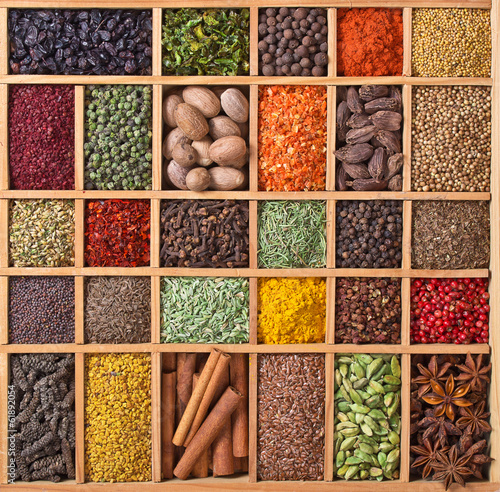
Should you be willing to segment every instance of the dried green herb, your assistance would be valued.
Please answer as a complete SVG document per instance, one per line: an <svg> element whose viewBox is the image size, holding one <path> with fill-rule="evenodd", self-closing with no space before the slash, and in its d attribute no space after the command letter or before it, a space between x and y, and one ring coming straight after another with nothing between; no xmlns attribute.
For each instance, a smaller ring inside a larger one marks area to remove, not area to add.
<svg viewBox="0 0 500 492"><path fill-rule="evenodd" d="M184 9L165 9L162 42L164 75L245 75L249 73L249 30L250 14L249 9L211 9L203 10L183 8Z"/></svg>

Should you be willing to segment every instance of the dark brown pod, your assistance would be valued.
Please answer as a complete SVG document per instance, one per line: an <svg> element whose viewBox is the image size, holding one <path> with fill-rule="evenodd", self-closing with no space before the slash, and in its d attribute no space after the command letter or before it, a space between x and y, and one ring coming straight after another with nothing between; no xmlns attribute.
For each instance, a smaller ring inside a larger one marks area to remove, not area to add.
<svg viewBox="0 0 500 492"><path fill-rule="evenodd" d="M361 128L366 126L371 125L371 121L369 119L369 115L365 113L354 113L352 115L347 122L347 125L352 128Z"/></svg>
<svg viewBox="0 0 500 492"><path fill-rule="evenodd" d="M370 144L366 143L351 145L347 145L340 149L335 152L335 156L340 160L344 162L353 163L358 163L363 162L369 159L373 154L373 148Z"/></svg>
<svg viewBox="0 0 500 492"><path fill-rule="evenodd" d="M390 180L394 176L399 173L402 168L403 164L403 154L398 153L389 157L387 163L387 171L385 177L386 180Z"/></svg>
<svg viewBox="0 0 500 492"><path fill-rule="evenodd" d="M355 87L351 87L348 89L347 96L347 104L350 110L354 113L359 113L363 112L363 105L359 96L358 92Z"/></svg>
<svg viewBox="0 0 500 492"><path fill-rule="evenodd" d="M374 135L377 130L375 126L371 125L367 126L357 129L353 129L349 130L346 136L346 142L349 144L357 144L369 142Z"/></svg>
<svg viewBox="0 0 500 492"><path fill-rule="evenodd" d="M387 159L387 154L383 148L377 148L369 161L367 166L369 174L376 180L382 180L388 170L386 165Z"/></svg>
<svg viewBox="0 0 500 492"><path fill-rule="evenodd" d="M351 184L352 188L356 191L380 191L386 189L388 183L385 180L381 181L376 180L372 178L367 179L358 179L354 180Z"/></svg>
<svg viewBox="0 0 500 492"><path fill-rule="evenodd" d="M389 89L387 86L379 85L362 85L359 90L359 95L361 99L368 102L374 99L386 96L389 94Z"/></svg>
<svg viewBox="0 0 500 492"><path fill-rule="evenodd" d="M344 169L343 165L339 165L337 168L336 173L336 191L347 191L348 188L346 183L347 181L348 176Z"/></svg>
<svg viewBox="0 0 500 492"><path fill-rule="evenodd" d="M401 191L402 189L402 179L401 175L398 174L394 176L389 180L388 185L389 190L394 191Z"/></svg>
<svg viewBox="0 0 500 492"><path fill-rule="evenodd" d="M370 116L369 118L373 125L375 125L378 129L390 131L396 131L400 129L402 117L400 113L393 111L378 111Z"/></svg>
<svg viewBox="0 0 500 492"><path fill-rule="evenodd" d="M366 103L365 106L365 112L371 114L375 113L378 111L395 111L397 108L397 103L396 99L383 97L384 98L378 98Z"/></svg>
<svg viewBox="0 0 500 492"><path fill-rule="evenodd" d="M355 179L369 179L371 176L366 165L361 163L354 164L346 162L342 163L342 167L345 172L350 178Z"/></svg>
<svg viewBox="0 0 500 492"><path fill-rule="evenodd" d="M379 130L375 135L375 139L376 139L387 149L392 152L397 153L401 153L401 143L400 141L393 132L383 130Z"/></svg>
<svg viewBox="0 0 500 492"><path fill-rule="evenodd" d="M402 96L401 91L398 87L394 86L390 86L390 88L389 97L395 99L397 103L396 111L401 114L402 114L403 110L402 105Z"/></svg>

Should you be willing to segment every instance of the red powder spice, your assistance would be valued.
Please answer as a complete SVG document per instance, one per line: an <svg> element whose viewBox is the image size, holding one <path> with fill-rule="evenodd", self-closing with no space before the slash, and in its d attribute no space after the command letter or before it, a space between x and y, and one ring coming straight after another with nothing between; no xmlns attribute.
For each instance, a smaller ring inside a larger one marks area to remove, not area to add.
<svg viewBox="0 0 500 492"><path fill-rule="evenodd" d="M128 267L148 266L150 259L150 202L146 200L91 200L86 203L85 212L85 260L88 266L107 267L111 266Z"/></svg>
<svg viewBox="0 0 500 492"><path fill-rule="evenodd" d="M74 189L74 162L75 158L74 139L74 87L70 85L15 85L10 87L9 108L9 151L10 183L11 189L48 189L61 190Z"/></svg>
<svg viewBox="0 0 500 492"><path fill-rule="evenodd" d="M403 57L403 30L402 9L370 8L354 8L350 9L340 8L337 14L338 23L337 40L338 75L351 76L393 76L402 75Z"/></svg>
<svg viewBox="0 0 500 492"><path fill-rule="evenodd" d="M327 92L324 86L264 86L259 88L258 144L259 190L264 191L318 191L325 190L326 174L326 156Z"/></svg>

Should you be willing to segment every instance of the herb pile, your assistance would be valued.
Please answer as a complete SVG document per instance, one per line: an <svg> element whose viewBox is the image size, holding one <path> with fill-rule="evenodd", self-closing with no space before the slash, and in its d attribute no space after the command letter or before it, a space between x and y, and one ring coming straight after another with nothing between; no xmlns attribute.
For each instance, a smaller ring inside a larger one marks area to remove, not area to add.
<svg viewBox="0 0 500 492"><path fill-rule="evenodd" d="M491 364L483 354L472 356L469 352L467 356L443 355L437 356L419 355L412 358L411 402L411 468L423 478L432 477L432 481L443 481L447 490L454 481L464 487L466 480L473 477L483 479L486 465L493 460L487 454L488 439L491 429L489 422L490 413L487 407L488 389L490 381Z"/></svg>
<svg viewBox="0 0 500 492"><path fill-rule="evenodd" d="M326 205L324 201L265 201L259 203L258 228L258 257L259 267L270 268L302 268L306 267L321 268L326 266Z"/></svg>
<svg viewBox="0 0 500 492"><path fill-rule="evenodd" d="M162 46L164 75L247 75L249 71L249 35L250 13L249 9L209 9L205 10L188 8L181 9L164 9L164 16Z"/></svg>

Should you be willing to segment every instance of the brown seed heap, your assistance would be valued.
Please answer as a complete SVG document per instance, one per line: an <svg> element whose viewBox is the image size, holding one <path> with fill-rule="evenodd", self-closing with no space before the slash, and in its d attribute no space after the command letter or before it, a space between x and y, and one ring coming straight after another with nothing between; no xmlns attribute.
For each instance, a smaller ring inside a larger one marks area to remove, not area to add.
<svg viewBox="0 0 500 492"><path fill-rule="evenodd" d="M12 277L9 281L9 343L21 344L70 343L74 343L75 321L75 286L73 277L31 277Z"/></svg>
<svg viewBox="0 0 500 492"><path fill-rule="evenodd" d="M402 99L400 89L394 86L364 85L359 88L353 87L337 87L337 107L336 122L337 150L334 155L341 163L337 166L336 179L336 190L345 191L351 188L356 191L376 191L388 189L392 191L402 191L401 173L403 164L402 143Z"/></svg>
<svg viewBox="0 0 500 492"><path fill-rule="evenodd" d="M258 357L258 432L257 455L257 474L259 480L324 480L325 398L325 355L305 354L264 354Z"/></svg>
<svg viewBox="0 0 500 492"><path fill-rule="evenodd" d="M414 201L412 212L412 268L419 269L463 269L488 268L490 253L490 231L489 203L485 201Z"/></svg>
<svg viewBox="0 0 500 492"><path fill-rule="evenodd" d="M433 481L443 481L447 490L454 481L465 487L465 481L473 477L481 480L487 464L493 460L486 454L487 441L492 429L488 421L490 416L487 406L491 364L483 354L473 356L469 352L467 356L447 355L432 356L420 355L412 357L411 402L410 408L411 418L410 430L411 436L411 468L423 478L431 476Z"/></svg>
<svg viewBox="0 0 500 492"><path fill-rule="evenodd" d="M337 278L336 292L335 325L335 343L400 343L401 317L401 280L393 278Z"/></svg>
<svg viewBox="0 0 500 492"><path fill-rule="evenodd" d="M293 8L283 7L279 9L275 8L259 9L259 72L265 76L281 76L285 75L296 76L327 76L328 55L328 31L326 10L321 8Z"/></svg>
<svg viewBox="0 0 500 492"><path fill-rule="evenodd" d="M151 341L151 281L149 277L130 277L91 277L87 279L85 290L85 335L87 343L146 343Z"/></svg>
<svg viewBox="0 0 500 492"><path fill-rule="evenodd" d="M337 203L336 220L337 253L336 266L340 268L397 268L401 266L402 226L402 217L403 209L402 202L378 200L380 201L341 201Z"/></svg>
<svg viewBox="0 0 500 492"><path fill-rule="evenodd" d="M75 413L74 409L75 393L74 368L75 358L73 354L31 354L21 355L13 354L10 359L15 413L9 420L9 436L14 437L14 449L8 449L14 451L15 469L15 479L23 481L50 480L57 483L63 478L75 479L74 451L75 447ZM9 406L12 401L9 397Z"/></svg>
<svg viewBox="0 0 500 492"><path fill-rule="evenodd" d="M412 104L412 191L445 191L450 192L477 191L490 192L491 136L491 92L489 87L439 86L421 86L413 89Z"/></svg>

